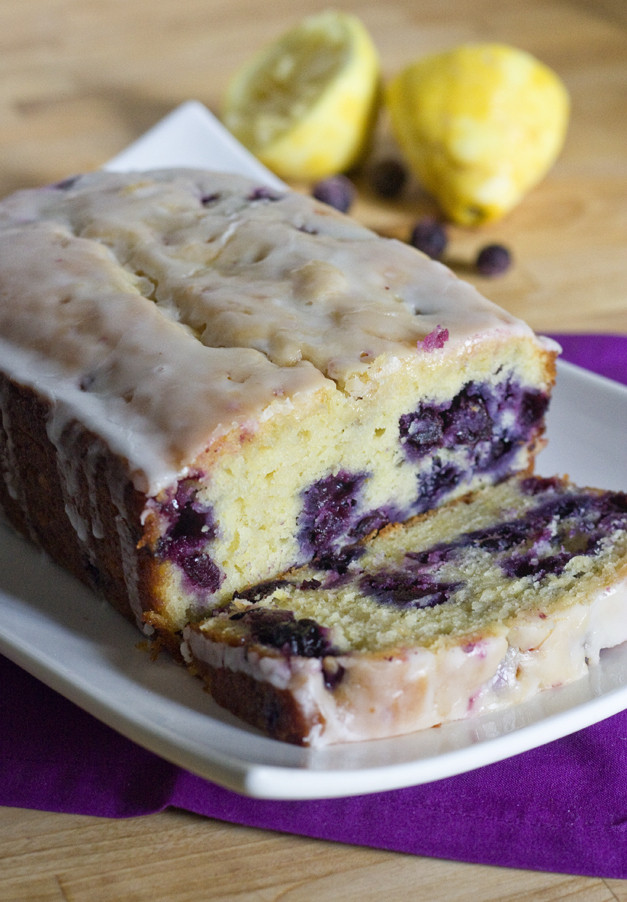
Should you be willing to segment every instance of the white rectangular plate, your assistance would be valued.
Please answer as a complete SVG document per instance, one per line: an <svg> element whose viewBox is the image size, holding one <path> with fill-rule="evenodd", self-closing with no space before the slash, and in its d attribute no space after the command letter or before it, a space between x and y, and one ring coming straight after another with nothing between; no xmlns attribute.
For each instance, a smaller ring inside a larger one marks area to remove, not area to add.
<svg viewBox="0 0 627 902"><path fill-rule="evenodd" d="M127 737L176 764L228 788L253 797L281 799L309 799L355 795L420 784L464 772L517 754L599 721L627 707L627 644L606 652L586 678L499 714L476 718L393 739L344 745L311 751L270 740L247 727L214 704L197 681L164 654L155 662L141 646L141 635L116 612L5 527L0 525L0 651L20 666ZM562 362L548 423L549 447L541 454L539 469L545 475L567 472L575 482L625 490L627 455L624 427L627 417L627 388ZM189 165L238 171L279 187L280 183L249 156L201 105L192 102L183 105L108 165L112 169L142 169L173 165Z"/></svg>

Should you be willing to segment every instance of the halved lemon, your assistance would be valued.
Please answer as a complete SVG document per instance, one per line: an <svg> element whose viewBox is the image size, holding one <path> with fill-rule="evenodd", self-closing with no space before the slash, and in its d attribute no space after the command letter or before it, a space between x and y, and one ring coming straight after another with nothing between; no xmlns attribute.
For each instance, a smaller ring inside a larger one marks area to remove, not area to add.
<svg viewBox="0 0 627 902"><path fill-rule="evenodd" d="M569 117L569 97L565 86L555 72L528 53L507 44L464 44L451 50L423 58L406 67L387 86L385 99L393 131L409 165L449 218L462 225L476 225L498 219L513 208L530 188L540 181L555 161L563 146Z"/></svg>
<svg viewBox="0 0 627 902"><path fill-rule="evenodd" d="M373 41L360 19L344 12L329 10L304 19L260 51L235 74L227 88L222 107L222 118L226 128L268 167L284 179L315 180L347 170L358 162L366 151L376 116L379 99L380 63Z"/></svg>

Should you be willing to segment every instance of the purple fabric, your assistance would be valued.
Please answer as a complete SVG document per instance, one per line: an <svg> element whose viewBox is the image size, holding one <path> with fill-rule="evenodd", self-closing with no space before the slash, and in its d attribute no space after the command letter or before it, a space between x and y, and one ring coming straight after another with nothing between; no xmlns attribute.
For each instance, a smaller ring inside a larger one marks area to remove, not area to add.
<svg viewBox="0 0 627 902"><path fill-rule="evenodd" d="M1 805L111 817L131 817L177 807L224 821L330 840L460 861L620 879L627 879L627 711L575 734L513 758L465 774L423 786L354 798L301 802L273 802L243 798L169 764L117 734L0 656L0 801ZM564 348L564 358L627 384L627 336L557 336Z"/></svg>
<svg viewBox="0 0 627 902"><path fill-rule="evenodd" d="M562 346L562 358L605 377L627 384L627 335L622 336L599 334L595 335L579 334L551 334L553 338Z"/></svg>

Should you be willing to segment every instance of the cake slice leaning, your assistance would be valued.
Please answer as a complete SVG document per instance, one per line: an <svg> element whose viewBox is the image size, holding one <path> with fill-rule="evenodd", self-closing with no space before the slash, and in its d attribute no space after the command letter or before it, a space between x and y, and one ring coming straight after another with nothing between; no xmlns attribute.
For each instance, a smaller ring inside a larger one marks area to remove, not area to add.
<svg viewBox="0 0 627 902"><path fill-rule="evenodd" d="M10 522L145 628L169 637L239 589L314 559L328 561L372 529L407 518L515 472L529 472L542 444L558 349L441 266L403 243L383 238L321 204L290 191L277 192L234 175L179 169L127 174L95 172L43 188L19 192L0 203L0 508Z"/></svg>
<svg viewBox="0 0 627 902"><path fill-rule="evenodd" d="M238 593L227 606L184 630L182 653L192 670L204 678L215 701L276 739L312 746L388 737L503 708L582 677L598 661L602 649L627 641L627 494L581 488L559 478L518 477L453 502L402 525L391 526L346 550L343 561L327 568L306 567Z"/></svg>

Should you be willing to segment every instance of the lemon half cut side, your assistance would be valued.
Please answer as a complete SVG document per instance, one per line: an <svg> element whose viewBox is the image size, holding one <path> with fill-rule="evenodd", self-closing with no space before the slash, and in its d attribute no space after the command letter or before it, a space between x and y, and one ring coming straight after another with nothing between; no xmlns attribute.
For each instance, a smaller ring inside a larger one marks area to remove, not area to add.
<svg viewBox="0 0 627 902"><path fill-rule="evenodd" d="M367 29L357 17L340 11L328 10L304 19L262 49L234 75L227 88L222 107L222 120L235 137L276 174L286 179L314 180L345 171L355 165L366 152L380 99L380 66L377 52Z"/></svg>
<svg viewBox="0 0 627 902"><path fill-rule="evenodd" d="M490 43L463 45L419 60L403 69L387 86L385 100L394 134L409 165L449 218L462 225L473 226L499 219L517 205L526 193L543 178L558 156L563 146L569 117L569 96L563 83L554 71L527 52L505 44Z"/></svg>

